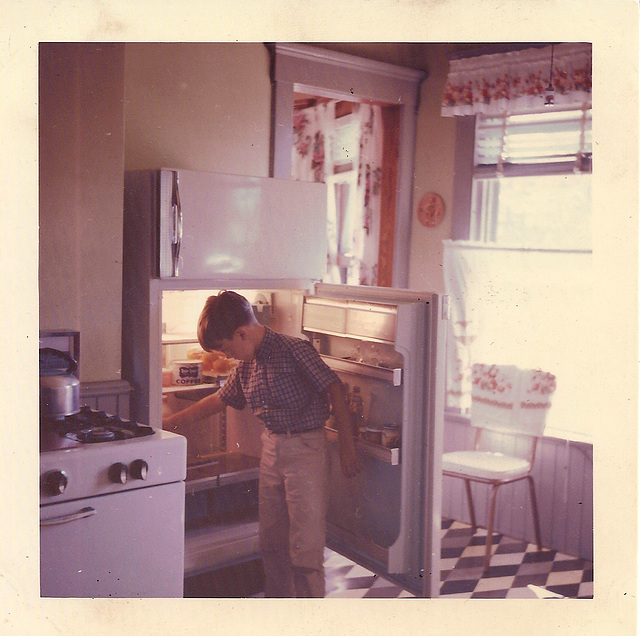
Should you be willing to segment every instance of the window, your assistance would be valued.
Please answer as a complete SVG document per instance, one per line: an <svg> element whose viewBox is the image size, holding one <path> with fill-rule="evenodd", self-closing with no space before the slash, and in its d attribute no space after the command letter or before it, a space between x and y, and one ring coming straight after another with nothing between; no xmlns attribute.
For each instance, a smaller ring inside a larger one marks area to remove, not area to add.
<svg viewBox="0 0 640 636"><path fill-rule="evenodd" d="M452 301L452 322L448 350L447 406L464 410L469 407L469 370L474 361L542 368L557 375L558 387L548 419L547 434L580 439L589 438L593 375L592 362L593 331L591 327L591 110L577 109L495 117L478 116L476 123L468 241L449 241L445 246L445 282Z"/></svg>
<svg viewBox="0 0 640 636"><path fill-rule="evenodd" d="M472 239L486 243L534 248L563 249L590 249L592 228L590 211L591 205L591 174L562 174L554 175L484 179L475 179L473 186L473 209L471 233Z"/></svg>
<svg viewBox="0 0 640 636"><path fill-rule="evenodd" d="M470 239L485 243L535 248L591 249L591 110L577 109L497 117L478 117L476 125Z"/></svg>

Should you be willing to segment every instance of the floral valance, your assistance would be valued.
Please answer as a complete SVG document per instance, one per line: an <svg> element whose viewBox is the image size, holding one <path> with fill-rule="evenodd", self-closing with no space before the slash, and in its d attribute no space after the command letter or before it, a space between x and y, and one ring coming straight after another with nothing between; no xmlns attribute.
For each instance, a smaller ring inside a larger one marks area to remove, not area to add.
<svg viewBox="0 0 640 636"><path fill-rule="evenodd" d="M563 105L590 104L592 84L592 48L590 43L563 43L541 48L533 48L451 61L442 101L441 116L472 115L479 113L492 114L540 109L544 105L549 85L553 87L553 105Z"/></svg>

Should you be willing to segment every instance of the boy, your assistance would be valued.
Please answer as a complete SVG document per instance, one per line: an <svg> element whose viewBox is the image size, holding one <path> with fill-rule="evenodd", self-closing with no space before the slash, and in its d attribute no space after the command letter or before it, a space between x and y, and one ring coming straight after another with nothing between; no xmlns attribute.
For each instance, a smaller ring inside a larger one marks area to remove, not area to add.
<svg viewBox="0 0 640 636"><path fill-rule="evenodd" d="M324 597L325 589L323 561L327 499L327 483L324 423L328 419L330 401L338 426L340 459L343 472L349 478L361 471L351 431L350 417L339 378L323 361L309 342L277 333L257 322L250 303L237 293L226 291L208 298L198 322L198 339L204 351L219 350L240 361L221 390L164 420L163 428L170 429L177 424L189 424L230 407L241 409L248 405L256 416L264 422L259 480L259 535L265 574L265 597Z"/></svg>

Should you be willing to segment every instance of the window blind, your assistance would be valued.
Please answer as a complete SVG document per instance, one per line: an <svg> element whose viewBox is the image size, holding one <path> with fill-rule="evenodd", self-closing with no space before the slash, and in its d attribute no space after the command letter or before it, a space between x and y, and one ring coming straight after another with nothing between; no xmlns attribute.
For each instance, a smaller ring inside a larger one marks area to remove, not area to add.
<svg viewBox="0 0 640 636"><path fill-rule="evenodd" d="M576 171L591 172L592 140L591 136L592 120L590 109L576 109L529 114L494 116L477 116L474 164L474 176L519 176L529 174L546 174Z"/></svg>

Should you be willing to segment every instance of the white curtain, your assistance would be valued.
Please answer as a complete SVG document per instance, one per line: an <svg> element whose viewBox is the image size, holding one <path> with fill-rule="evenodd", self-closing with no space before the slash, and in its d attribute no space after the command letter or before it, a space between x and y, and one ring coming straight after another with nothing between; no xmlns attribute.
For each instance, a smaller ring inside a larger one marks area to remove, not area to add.
<svg viewBox="0 0 640 636"><path fill-rule="evenodd" d="M534 368L553 373L557 378L557 389L547 423L548 429L578 439L590 437L593 398L597 395L597 370L593 368L593 351L597 337L592 328L592 257L591 252L500 248L468 242L444 241L444 271L446 292L450 298L452 313L448 339L447 406L465 409L470 405L470 371L472 363L513 364L523 369Z"/></svg>
<svg viewBox="0 0 640 636"><path fill-rule="evenodd" d="M451 61L442 101L441 115L446 116L483 114L499 114L509 111L535 110L543 108L551 75L554 105L571 104L591 102L592 78L592 48L590 43L564 43L551 46L481 56Z"/></svg>
<svg viewBox="0 0 640 636"><path fill-rule="evenodd" d="M291 174L294 180L327 183L327 177L333 174L332 151L335 117L335 101L330 101L307 108L294 111L293 123L292 167ZM325 282L337 283L341 282L338 267L338 226L336 212L335 198L330 188L328 195L327 250L327 270Z"/></svg>

